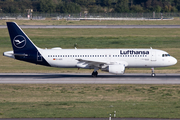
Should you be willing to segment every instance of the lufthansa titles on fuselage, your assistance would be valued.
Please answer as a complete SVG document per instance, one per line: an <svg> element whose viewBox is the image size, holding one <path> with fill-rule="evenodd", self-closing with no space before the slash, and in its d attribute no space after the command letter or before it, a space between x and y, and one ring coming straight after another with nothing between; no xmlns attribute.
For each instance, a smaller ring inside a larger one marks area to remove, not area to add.
<svg viewBox="0 0 180 120"><path fill-rule="evenodd" d="M120 54L141 54L148 55L149 53L149 51L142 51L128 50L124 51L126 50L120 50Z"/></svg>

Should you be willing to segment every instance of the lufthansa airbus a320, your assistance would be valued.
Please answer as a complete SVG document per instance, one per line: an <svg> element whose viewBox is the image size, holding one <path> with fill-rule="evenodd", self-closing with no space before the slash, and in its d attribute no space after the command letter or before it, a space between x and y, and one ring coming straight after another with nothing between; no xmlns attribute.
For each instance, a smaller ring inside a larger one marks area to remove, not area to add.
<svg viewBox="0 0 180 120"><path fill-rule="evenodd" d="M92 77L97 77L98 73L97 71L99 70L106 71L113 74L124 74L126 68L151 68L152 70L152 76L155 76L154 69L154 68L161 67L165 67L174 65L178 62L177 61L174 57L170 56L167 52L161 50L153 49L64 49L58 48L46 49L42 49L36 46L23 31L15 22L7 22L7 25L13 49L13 51L8 51L3 53L3 55L11 58L36 64L47 66L63 68L75 68L94 69L92 73Z"/></svg>

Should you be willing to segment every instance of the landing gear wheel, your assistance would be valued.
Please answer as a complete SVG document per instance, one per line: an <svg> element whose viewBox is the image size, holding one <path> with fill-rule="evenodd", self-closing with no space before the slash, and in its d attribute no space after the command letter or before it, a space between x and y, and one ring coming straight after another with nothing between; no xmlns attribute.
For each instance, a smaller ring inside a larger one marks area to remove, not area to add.
<svg viewBox="0 0 180 120"><path fill-rule="evenodd" d="M97 71L93 72L95 71L92 72L92 77L97 77L98 73Z"/></svg>
<svg viewBox="0 0 180 120"><path fill-rule="evenodd" d="M156 75L154 71L154 68L151 68L152 72L151 76L153 77L157 76Z"/></svg>
<svg viewBox="0 0 180 120"><path fill-rule="evenodd" d="M151 76L154 77L157 75L154 73L152 73Z"/></svg>

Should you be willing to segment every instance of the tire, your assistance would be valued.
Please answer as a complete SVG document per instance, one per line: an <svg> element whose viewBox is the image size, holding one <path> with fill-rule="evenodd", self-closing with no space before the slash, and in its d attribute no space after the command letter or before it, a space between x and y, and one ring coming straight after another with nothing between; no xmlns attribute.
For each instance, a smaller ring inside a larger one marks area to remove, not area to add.
<svg viewBox="0 0 180 120"><path fill-rule="evenodd" d="M93 70L92 75L92 77L97 77L98 73L97 70L95 73Z"/></svg>
<svg viewBox="0 0 180 120"><path fill-rule="evenodd" d="M154 77L157 75L154 73L152 73L151 76Z"/></svg>

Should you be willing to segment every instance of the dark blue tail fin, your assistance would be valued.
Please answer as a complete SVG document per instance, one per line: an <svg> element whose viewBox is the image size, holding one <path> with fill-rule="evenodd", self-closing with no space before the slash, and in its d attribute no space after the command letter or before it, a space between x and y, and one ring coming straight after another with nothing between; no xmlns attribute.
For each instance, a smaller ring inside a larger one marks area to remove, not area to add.
<svg viewBox="0 0 180 120"><path fill-rule="evenodd" d="M47 62L39 52L39 48L37 48L29 38L21 29L15 22L7 22L7 25L9 33L10 36L13 49L14 52L13 55L15 59L24 61L37 64L43 65L50 66Z"/></svg>
<svg viewBox="0 0 180 120"><path fill-rule="evenodd" d="M7 22L7 25L9 33L11 40L12 46L15 54L18 53L24 53L26 51L33 51L31 50L35 51L33 50L37 51L37 48L29 38L18 25L14 22Z"/></svg>

